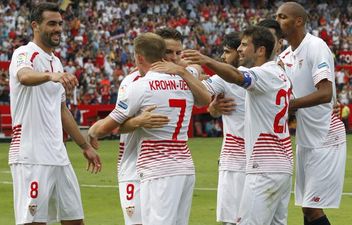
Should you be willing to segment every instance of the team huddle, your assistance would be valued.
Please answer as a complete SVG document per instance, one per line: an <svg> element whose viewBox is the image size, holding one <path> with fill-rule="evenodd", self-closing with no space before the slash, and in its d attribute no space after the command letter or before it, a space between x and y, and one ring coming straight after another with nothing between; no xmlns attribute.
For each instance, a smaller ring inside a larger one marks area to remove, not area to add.
<svg viewBox="0 0 352 225"><path fill-rule="evenodd" d="M120 86L115 109L105 118L96 122L89 130L87 139L83 137L65 103L67 92L71 92L77 84L75 76L64 72L61 62L53 53L53 49L59 45L63 21L57 5L49 3L41 3L31 11L31 24L34 34L33 41L15 50L10 64L11 112L14 133L9 152L9 159L14 185L14 204L16 224L46 224L56 220L65 225L82 225L84 218L78 181L70 163L62 138L63 128L79 146L88 162L88 170L96 173L101 170L100 156L94 151L99 148L98 138L105 137L118 127L120 134L120 150L118 160L118 177L121 206L126 225L188 225L196 176L191 151L187 144L188 132L193 106L208 106L209 113L215 117L223 116L223 142L220 155L217 201L217 221L225 225L287 225L288 206L291 192L294 163L288 124L289 114L297 117L295 203L303 208L304 225L330 225L323 208L339 208L343 185L346 156L346 134L342 121L332 112L335 101L334 60L330 50L323 40L306 32L305 27L307 15L303 7L296 2L286 2L279 7L276 14L276 20L266 19L240 33L230 33L224 37L222 63L195 50L182 49L182 36L177 30L162 28L153 33L143 33L134 38L134 60L137 68L123 80ZM210 77L203 75L202 66L206 66L217 74ZM287 40L290 46L282 52L282 39Z"/></svg>

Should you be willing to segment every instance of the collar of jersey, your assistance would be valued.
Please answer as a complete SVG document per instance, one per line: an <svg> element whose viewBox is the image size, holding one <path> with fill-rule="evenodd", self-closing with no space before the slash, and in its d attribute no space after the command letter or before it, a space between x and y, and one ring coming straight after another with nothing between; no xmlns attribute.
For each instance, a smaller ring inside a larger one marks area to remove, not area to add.
<svg viewBox="0 0 352 225"><path fill-rule="evenodd" d="M294 55L297 55L304 47L304 46L309 39L310 39L311 35L310 33L306 33L305 37L304 38L300 44L293 52Z"/></svg>
<svg viewBox="0 0 352 225"><path fill-rule="evenodd" d="M52 52L50 56L47 52L46 52L33 42L31 42L27 43L37 51L48 60L51 61L53 61L53 54Z"/></svg>

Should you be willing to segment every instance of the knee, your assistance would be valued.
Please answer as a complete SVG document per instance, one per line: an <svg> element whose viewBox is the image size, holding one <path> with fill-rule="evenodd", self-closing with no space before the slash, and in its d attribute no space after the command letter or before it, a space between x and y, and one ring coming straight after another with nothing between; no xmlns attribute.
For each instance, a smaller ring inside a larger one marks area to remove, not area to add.
<svg viewBox="0 0 352 225"><path fill-rule="evenodd" d="M322 209L316 208L302 208L302 209L304 216L309 220L307 221L312 221L317 219L325 215Z"/></svg>

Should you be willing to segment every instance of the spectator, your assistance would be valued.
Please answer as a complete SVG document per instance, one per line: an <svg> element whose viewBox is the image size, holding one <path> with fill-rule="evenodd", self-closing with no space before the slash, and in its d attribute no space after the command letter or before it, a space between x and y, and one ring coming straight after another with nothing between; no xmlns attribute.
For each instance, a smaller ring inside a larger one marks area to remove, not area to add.
<svg viewBox="0 0 352 225"><path fill-rule="evenodd" d="M344 123L346 131L350 130L349 129L349 121L350 109L348 105L347 104L343 104L342 106L341 117L343 123Z"/></svg>
<svg viewBox="0 0 352 225"><path fill-rule="evenodd" d="M67 6L63 16L65 20L62 45L54 52L62 61L66 61L68 66L72 60L74 66L79 66L85 69L85 77L88 81L93 72L98 73L96 77L102 77L106 74L96 68L103 70L108 74L109 81L113 80L115 68L118 68L121 79L129 73L134 66L132 52L133 50L132 41L140 32L152 31L163 26L167 26L175 28L183 34L183 47L194 49L207 49L204 53L216 57L220 52L219 44L225 34L235 31L240 31L249 25L257 23L260 18L267 18L274 14L281 1L262 1L255 6L252 1L215 1L209 0L201 1L157 1L150 5L147 0L115 1L99 1L87 0L79 4L74 1ZM319 4L313 1L304 1L306 10L310 12L310 21L307 26L309 31L327 41L336 55L342 50L352 51L352 29L351 4L346 1L339 1ZM0 1L0 61L8 61L11 57L14 48L23 44L27 43L32 33L26 20L33 1ZM337 90L341 91L348 82L343 85L340 79ZM89 89L83 87L80 98L84 96Z"/></svg>

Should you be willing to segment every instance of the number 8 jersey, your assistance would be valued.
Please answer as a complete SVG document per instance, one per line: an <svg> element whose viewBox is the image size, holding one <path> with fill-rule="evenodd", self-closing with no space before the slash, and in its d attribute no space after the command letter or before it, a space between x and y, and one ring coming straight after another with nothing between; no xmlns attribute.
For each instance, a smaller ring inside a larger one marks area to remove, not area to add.
<svg viewBox="0 0 352 225"><path fill-rule="evenodd" d="M134 82L127 88L125 96L119 100L110 116L119 123L123 123L128 118L139 114L145 107L153 105L158 107L152 113L167 115L171 121L162 128L152 129L140 129L142 138L140 144L141 147L137 162L137 171L142 181L162 177L180 175L191 175L195 174L192 158L187 143L188 137L187 133L194 103L193 95L186 83L182 78L177 75L166 74L149 71L144 77Z"/></svg>
<svg viewBox="0 0 352 225"><path fill-rule="evenodd" d="M245 77L245 81L243 87L247 89L245 104L245 145L247 162L246 173L287 173L292 174L293 166L293 161L292 150L288 126L288 107L291 90L291 84L284 70L275 62L272 61L266 63L259 67L254 67L248 70L242 72Z"/></svg>

